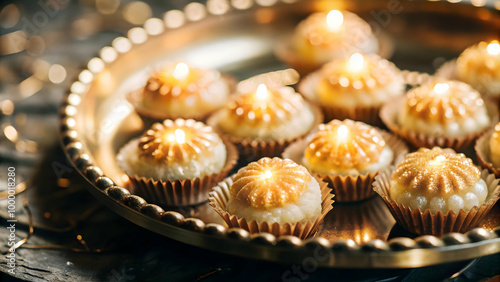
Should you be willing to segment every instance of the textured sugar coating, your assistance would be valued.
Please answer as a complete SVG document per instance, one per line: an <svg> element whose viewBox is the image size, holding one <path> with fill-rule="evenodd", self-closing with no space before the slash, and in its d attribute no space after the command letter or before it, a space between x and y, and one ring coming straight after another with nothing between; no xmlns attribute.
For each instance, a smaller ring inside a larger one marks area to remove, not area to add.
<svg viewBox="0 0 500 282"><path fill-rule="evenodd" d="M471 159L462 154L458 154L450 149L443 149L436 147L432 149L422 148L416 152L408 154L403 162L398 165L392 176L390 192L390 197L398 203L409 207L412 209L420 209L422 212L429 208L432 213L439 211L445 213L450 210L457 213L462 209L467 212L473 207L483 204L488 194L488 190L485 181L481 179L481 174L478 168L473 164Z"/></svg>
<svg viewBox="0 0 500 282"><path fill-rule="evenodd" d="M278 222L279 224L312 221L321 214L321 191L318 183L309 173L307 169L287 159L273 158L263 158L256 162L253 162L239 171L235 176L231 189L232 196L227 205L227 211L241 218L245 218L249 221L255 220L258 222Z"/></svg>
<svg viewBox="0 0 500 282"><path fill-rule="evenodd" d="M462 82L454 81L438 80L413 89L406 95L404 106L400 110L397 118L399 123L402 127L411 131L419 132L430 135L438 136L457 137L472 133L479 132L489 126L490 121L485 104L479 93L468 85Z"/></svg>
<svg viewBox="0 0 500 282"><path fill-rule="evenodd" d="M352 73L346 67L349 63L350 58L341 59L332 61L323 66L320 72L321 78L316 90L319 101L324 105L329 105L337 107L346 107L350 108L379 106L393 98L404 95L405 84L399 69L392 63L374 54L368 55L363 55L364 59L365 70L358 73Z"/></svg>
<svg viewBox="0 0 500 282"><path fill-rule="evenodd" d="M209 127L200 122L179 119L175 121L167 120L162 124L157 123L140 138L131 141L124 146L120 151L117 157L119 164L128 175L136 175L141 177L150 178L157 180L180 180L191 179L208 175L220 172L224 166L226 161L227 153L226 147L218 135ZM179 143L168 139L175 134L175 129L181 129L185 134L185 142Z"/></svg>
<svg viewBox="0 0 500 282"><path fill-rule="evenodd" d="M485 93L496 96L500 95L500 72L498 71L500 68L500 46L498 41L495 40L491 42L481 42L468 48L461 53L457 60L457 74L460 79L477 89L484 90Z"/></svg>
<svg viewBox="0 0 500 282"><path fill-rule="evenodd" d="M183 80L178 80L174 78L172 74L177 66L174 62L166 65L159 71L149 78L143 90L142 99L142 106L155 112L167 113L171 116L182 117L188 118L189 117L205 115L219 108L225 104L229 96L230 88L227 82L219 71L195 68L190 68L188 76Z"/></svg>
<svg viewBox="0 0 500 282"><path fill-rule="evenodd" d="M495 167L500 168L500 123L499 123L495 126L495 130L490 138L489 142L490 154L490 158L492 163Z"/></svg>
<svg viewBox="0 0 500 282"><path fill-rule="evenodd" d="M259 99L255 93L251 92L238 95L223 112L218 121L218 127L224 132L236 136L246 138L257 138L261 140L275 140L288 139L303 135L309 131L314 123L315 117L312 109L300 95L288 87L284 87L277 89L269 89L267 93L268 97L264 99Z"/></svg>
<svg viewBox="0 0 500 282"><path fill-rule="evenodd" d="M293 35L292 40L293 49L303 58L312 62L321 63L327 62L333 59L347 56L351 53L357 51L368 54L377 52L378 48L378 42L371 29L369 24L355 14L342 10L343 20L341 29L337 32L329 31L326 23L327 13L314 13L298 24Z"/></svg>
<svg viewBox="0 0 500 282"><path fill-rule="evenodd" d="M314 135L308 144L302 161L307 168L315 172L326 174L354 175L367 172L375 172L389 165L393 159L393 151L388 147L382 135L373 127L361 122L357 122L350 120L338 121L340 120L334 120L326 124L320 125L319 129ZM339 133L339 129L343 126L345 130Z"/></svg>

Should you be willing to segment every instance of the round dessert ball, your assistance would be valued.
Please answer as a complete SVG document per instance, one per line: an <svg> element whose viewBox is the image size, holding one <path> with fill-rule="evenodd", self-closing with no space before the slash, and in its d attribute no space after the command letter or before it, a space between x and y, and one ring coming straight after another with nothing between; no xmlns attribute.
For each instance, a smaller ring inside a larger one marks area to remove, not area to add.
<svg viewBox="0 0 500 282"><path fill-rule="evenodd" d="M126 174L166 181L192 179L220 172L225 165L227 154L226 147L217 133L203 123L192 120L176 119L178 120L166 120L162 123L156 123L139 138L131 141L121 148L117 157L119 164Z"/></svg>
<svg viewBox="0 0 500 282"><path fill-rule="evenodd" d="M490 157L492 163L495 167L500 168L500 123L498 123L495 127L493 134L491 136L489 141Z"/></svg>
<svg viewBox="0 0 500 282"><path fill-rule="evenodd" d="M373 127L362 122L358 122L350 120L333 120L330 122L319 126L318 131L313 134L306 148L302 162L310 171L325 174L355 175L362 174L369 172L376 172L385 167L389 166L393 159L393 152L387 145L382 135Z"/></svg>
<svg viewBox="0 0 500 282"><path fill-rule="evenodd" d="M294 138L302 135L308 132L313 126L315 122L315 115L311 106L297 93L291 87L282 87L275 89L267 88L264 84L260 84L255 91L238 94L227 106L216 113L214 122L216 127L224 133L233 136L255 139L264 141L288 139Z"/></svg>
<svg viewBox="0 0 500 282"><path fill-rule="evenodd" d="M398 113L397 121L400 126L408 130L434 136L459 137L480 132L489 126L490 120L485 104L479 93L468 85L462 82L445 80L437 80L413 89L405 96L404 104Z"/></svg>
<svg viewBox="0 0 500 282"><path fill-rule="evenodd" d="M463 52L460 55L457 60L457 74L459 79L467 83L485 95L500 96L500 44L498 40L494 40L490 42L481 42L468 48Z"/></svg>
<svg viewBox="0 0 500 282"><path fill-rule="evenodd" d="M467 212L475 206L483 204L488 194L488 189L486 183L481 177L481 172L473 163L471 159L467 158L464 154L458 154L451 149L442 149L438 147L434 147L433 149L421 148L416 152L408 154L404 160L398 165L392 176L389 194L391 199L402 205L410 207L412 209L418 209L423 212L429 208L432 214L440 211L444 214L450 211L457 213L461 210Z"/></svg>
<svg viewBox="0 0 500 282"><path fill-rule="evenodd" d="M226 208L229 213L245 219L249 222L254 220L258 223L264 222L281 224L313 221L321 214L322 208L321 204L322 200L320 186L314 177L312 177L305 167L299 165L288 159L274 158L267 158L267 157L251 163L239 170L237 174L234 176L233 183L230 188L231 192L231 197Z"/></svg>
<svg viewBox="0 0 500 282"><path fill-rule="evenodd" d="M327 13L321 12L312 14L297 25L291 40L292 49L296 55L309 62L321 65L333 59L345 57L353 52L374 53L378 51L378 40L374 35L369 24L355 14L347 11L333 10Z"/></svg>
<svg viewBox="0 0 500 282"><path fill-rule="evenodd" d="M315 90L318 101L322 105L346 108L367 107L371 107L380 106L394 98L403 96L405 88L405 83L399 69L393 63L374 54L368 54L354 53L347 57L333 60L323 66L319 73L320 78Z"/></svg>
<svg viewBox="0 0 500 282"><path fill-rule="evenodd" d="M148 80L142 91L142 98L140 102L140 107L155 113L160 116L165 115L172 118L195 118L205 116L224 105L227 101L231 90L227 80L216 70L188 67L186 63L169 63L164 66L151 77Z"/></svg>

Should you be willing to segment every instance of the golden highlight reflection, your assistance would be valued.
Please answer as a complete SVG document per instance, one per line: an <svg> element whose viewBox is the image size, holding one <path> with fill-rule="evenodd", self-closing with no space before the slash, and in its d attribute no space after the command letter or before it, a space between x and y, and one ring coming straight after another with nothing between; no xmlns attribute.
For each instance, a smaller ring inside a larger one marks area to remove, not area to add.
<svg viewBox="0 0 500 282"><path fill-rule="evenodd" d="M20 12L17 6L13 4L10 4L1 9L0 14L0 26L3 28L11 28L15 26L18 22L20 18Z"/></svg>
<svg viewBox="0 0 500 282"><path fill-rule="evenodd" d="M104 61L109 63L114 61L117 58L118 54L116 50L112 47L107 46L103 48L102 48L100 52L100 56L102 59Z"/></svg>
<svg viewBox="0 0 500 282"><path fill-rule="evenodd" d="M209 12L215 15L220 15L224 14L228 11L230 7L228 2L225 0L208 0L207 3L207 8Z"/></svg>
<svg viewBox="0 0 500 282"><path fill-rule="evenodd" d="M494 8L498 10L500 10L500 1L496 1L494 4Z"/></svg>
<svg viewBox="0 0 500 282"><path fill-rule="evenodd" d="M161 34L164 30L164 25L162 20L157 18L151 18L146 21L144 25L145 30L151 35L156 35Z"/></svg>
<svg viewBox="0 0 500 282"><path fill-rule="evenodd" d="M137 27L129 30L128 35L130 41L136 44L140 44L145 42L147 39L147 35L146 31L143 28Z"/></svg>
<svg viewBox="0 0 500 282"><path fill-rule="evenodd" d="M244 10L250 8L252 5L252 0L231 0L231 3L233 7L240 10Z"/></svg>
<svg viewBox="0 0 500 282"><path fill-rule="evenodd" d="M192 21L196 21L200 20L206 16L206 10L204 5L203 4L194 2L189 4L185 7L185 14L188 19Z"/></svg>
<svg viewBox="0 0 500 282"><path fill-rule="evenodd" d="M16 129L11 125L8 125L4 127L3 132L6 138L12 142L15 143L18 139L18 133Z"/></svg>
<svg viewBox="0 0 500 282"><path fill-rule="evenodd" d="M95 4L96 6L97 11L102 14L107 15L112 14L116 12L120 5L120 0L96 0Z"/></svg>
<svg viewBox="0 0 500 282"><path fill-rule="evenodd" d="M75 93L80 94L81 94L86 91L87 87L82 83L78 81L75 81L71 86L70 90Z"/></svg>
<svg viewBox="0 0 500 282"><path fill-rule="evenodd" d="M171 10L166 13L165 12L164 19L165 25L169 28L175 28L179 27L183 25L185 21L184 14L182 11L178 10Z"/></svg>
<svg viewBox="0 0 500 282"><path fill-rule="evenodd" d="M40 59L38 59L34 61L32 65L32 70L31 70L35 77L41 80L46 81L48 80L48 74L50 67L50 63L47 62L47 61Z"/></svg>
<svg viewBox="0 0 500 282"><path fill-rule="evenodd" d="M123 14L124 18L129 22L136 25L140 25L144 23L146 20L152 16L152 12L151 7L147 4L143 2L138 1L134 1L129 3L124 7Z"/></svg>
<svg viewBox="0 0 500 282"><path fill-rule="evenodd" d="M42 81L37 78L34 76L30 76L19 84L18 87L20 93L22 98L26 98L34 94L39 91L42 87L43 85Z"/></svg>
<svg viewBox="0 0 500 282"><path fill-rule="evenodd" d="M268 7L273 5L278 1L276 0L256 0L256 3L262 6Z"/></svg>
<svg viewBox="0 0 500 282"><path fill-rule="evenodd" d="M20 52L24 50L25 50L27 42L27 37L24 31L19 30L14 32L13 32L0 36L0 55L8 55Z"/></svg>
<svg viewBox="0 0 500 282"><path fill-rule="evenodd" d="M10 100L5 100L0 103L0 110L3 115L11 115L14 111L14 103Z"/></svg>
<svg viewBox="0 0 500 282"><path fill-rule="evenodd" d="M115 39L114 39L112 43L112 45L118 52L123 53L127 52L131 49L132 45L130 41L127 38L123 37L119 37Z"/></svg>
<svg viewBox="0 0 500 282"><path fill-rule="evenodd" d="M58 64L55 64L51 66L48 73L48 77L51 82L55 84L58 84L63 82L66 78L67 74L66 70L63 66Z"/></svg>
<svg viewBox="0 0 500 282"><path fill-rule="evenodd" d="M103 70L105 66L105 65L102 59L98 58L95 57L90 60L87 66L90 71L94 73L97 73Z"/></svg>
<svg viewBox="0 0 500 282"><path fill-rule="evenodd" d="M33 56L38 56L44 53L46 47L44 39L40 36L36 35L37 36L33 36L28 39L26 49L28 53L29 54Z"/></svg>
<svg viewBox="0 0 500 282"><path fill-rule="evenodd" d="M475 6L476 7L481 7L485 5L486 4L486 0L471 0L471 4Z"/></svg>
<svg viewBox="0 0 500 282"><path fill-rule="evenodd" d="M80 81L87 84L91 82L93 79L93 74L88 70L83 70L79 75L79 77L78 77Z"/></svg>

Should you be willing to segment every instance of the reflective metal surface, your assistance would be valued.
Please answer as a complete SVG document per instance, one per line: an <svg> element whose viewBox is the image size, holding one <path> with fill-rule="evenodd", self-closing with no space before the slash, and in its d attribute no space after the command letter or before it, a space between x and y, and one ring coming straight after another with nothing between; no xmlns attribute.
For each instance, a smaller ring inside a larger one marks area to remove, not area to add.
<svg viewBox="0 0 500 282"><path fill-rule="evenodd" d="M123 144L144 130L141 120L124 97L130 90L141 87L153 70L167 60L184 60L199 67L217 68L242 80L264 72L280 70L287 67L273 56L273 47L277 42L291 32L298 21L314 11L341 8L355 12L366 19L377 34L383 29L394 47L393 61L402 69L432 73L441 63L457 55L460 51L482 39L494 38L500 28L500 16L496 12L467 5L418 1L407 2L361 1L303 1L295 3L273 3L276 1L261 1L257 5L243 6L240 1L231 1L233 8L227 1L213 1L207 7L206 15L191 21L189 15L179 11L166 13L164 19L166 30L158 34L154 28L137 28L126 38L116 38L111 46L89 62L90 79L75 82L72 86L65 105L61 111L61 141L68 157L89 183L89 191L110 208L136 224L182 242L218 251L245 257L300 264L307 258L313 258L319 266L361 268L417 267L472 258L500 252L500 207L498 203L479 227L466 234L453 234L438 238L430 236L413 237L394 225L395 221L381 199L377 197L355 204L334 204L333 210L329 213L315 238L302 241L287 237L276 238L268 234L251 235L240 229L226 229L223 221L208 204L195 207L170 210L153 205L134 195L134 191L116 187L125 185L127 178L117 165L115 158L116 153ZM398 3L397 7L387 3Z"/></svg>

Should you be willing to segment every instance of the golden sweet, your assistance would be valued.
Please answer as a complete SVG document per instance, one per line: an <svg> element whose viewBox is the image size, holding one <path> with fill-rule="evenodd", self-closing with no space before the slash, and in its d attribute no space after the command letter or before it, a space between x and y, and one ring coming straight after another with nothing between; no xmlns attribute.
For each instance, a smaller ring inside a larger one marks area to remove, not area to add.
<svg viewBox="0 0 500 282"><path fill-rule="evenodd" d="M349 120L342 121L334 120L326 124L322 124L306 148L304 155L311 167L321 167L327 169L340 171L350 169L355 169L360 170L373 163L378 162L380 156L386 145L382 135L374 128L366 124Z"/></svg>
<svg viewBox="0 0 500 282"><path fill-rule="evenodd" d="M317 89L319 95L328 97L337 93L343 93L347 90L364 90L368 93L377 94L372 90L380 89L391 83L395 78L400 76L399 71L394 64L373 54L364 55L358 54L353 54L352 56L341 60L335 60L323 66L321 70L321 79Z"/></svg>
<svg viewBox="0 0 500 282"><path fill-rule="evenodd" d="M257 90L253 92L240 94L229 104L228 113L228 118L238 123L250 125L257 127L265 127L268 125L280 125L285 123L297 115L299 115L304 107L304 99L290 88L267 89L262 83Z"/></svg>
<svg viewBox="0 0 500 282"><path fill-rule="evenodd" d="M441 80L426 84L411 90L408 94L406 98L405 106L409 115L416 116L420 119L431 122L436 122L444 124L453 121L462 121L470 117L474 117L484 106L484 102L479 93L467 84L456 81L451 81Z"/></svg>
<svg viewBox="0 0 500 282"><path fill-rule="evenodd" d="M360 41L360 39L366 40L367 36L372 36L371 26L355 14L345 11L341 13L338 11L333 11L341 15L335 15L337 19L330 20L328 14L329 13L317 13L313 14L298 24L296 29L295 36L306 42L306 46L309 46L311 52L314 47L326 48L340 51L349 50L354 46L359 45L365 41Z"/></svg>
<svg viewBox="0 0 500 282"><path fill-rule="evenodd" d="M485 82L500 79L499 71L500 65L500 45L498 41L486 42L483 41L466 49L465 51L461 53L457 60L457 70L462 79L470 79L472 83L481 83L481 77Z"/></svg>
<svg viewBox="0 0 500 282"><path fill-rule="evenodd" d="M170 120L165 120L162 124L156 123L140 138L139 149L141 158L148 158L160 163L181 162L186 162L201 154L206 155L210 153L213 146L221 142L220 137L213 131L211 127L207 126L200 122L197 122L191 119L188 120L178 119L174 121Z"/></svg>
<svg viewBox="0 0 500 282"><path fill-rule="evenodd" d="M210 86L216 81L221 79L221 74L215 70L207 70L195 68L190 68L181 62L176 64L168 64L149 78L143 90L143 102L146 106L155 108L158 104L170 104L173 100L182 101L187 105L194 104L196 99L200 96L206 100L208 99Z"/></svg>
<svg viewBox="0 0 500 282"><path fill-rule="evenodd" d="M263 158L258 161L253 162L238 171L233 180L234 181L230 189L233 196L239 201L241 201L256 209L265 210L282 207L288 204L297 202L302 192L307 190L312 179L311 176L305 167L299 165L288 159L272 158Z"/></svg>
<svg viewBox="0 0 500 282"><path fill-rule="evenodd" d="M463 191L471 189L480 180L481 174L479 169L473 164L472 160L468 158L463 154L456 154L452 149L442 149L438 147L434 147L433 149L421 148L416 152L408 154L403 162L400 163L392 176L393 180L403 187L406 187L407 191L413 195L434 196L449 197L450 195L459 194Z"/></svg>
<svg viewBox="0 0 500 282"><path fill-rule="evenodd" d="M490 158L492 162L495 167L500 168L500 123L498 123L495 127L495 129L493 133L490 138L489 142L490 154L491 154Z"/></svg>

